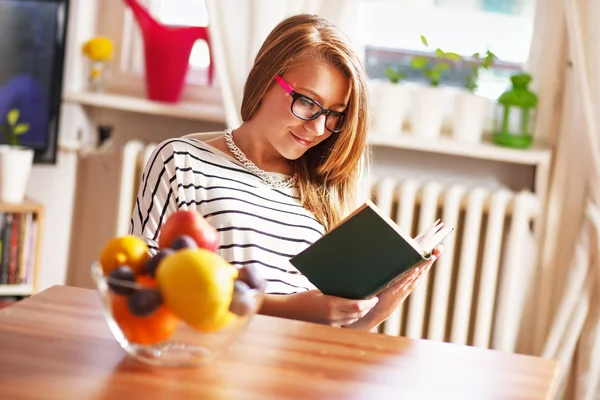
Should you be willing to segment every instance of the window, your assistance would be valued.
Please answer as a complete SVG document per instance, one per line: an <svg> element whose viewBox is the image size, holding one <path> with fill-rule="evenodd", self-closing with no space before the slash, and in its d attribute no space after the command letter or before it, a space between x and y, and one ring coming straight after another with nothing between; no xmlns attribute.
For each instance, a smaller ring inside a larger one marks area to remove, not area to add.
<svg viewBox="0 0 600 400"><path fill-rule="evenodd" d="M498 57L493 68L480 71L478 94L496 99L510 83L509 76L521 71L528 59L532 35L536 0L364 0L361 4L360 34L364 41L366 51L365 64L369 78L386 78L386 67L397 68L404 73L407 80L415 82L425 82L421 72L410 68L410 62L413 57L420 56L435 60L433 49L439 48L447 52L454 52L469 60L474 53L483 53L488 49ZM464 87L467 70L464 63L456 62L444 75L440 84L456 87ZM421 35L425 36L431 49L425 47L421 41Z"/></svg>
<svg viewBox="0 0 600 400"><path fill-rule="evenodd" d="M157 5L151 8L152 11L161 22L169 25L192 26L208 26L208 12L204 1L200 0L157 0ZM194 46L190 58L190 66L192 70L204 70L209 67L210 59L207 43L202 40L198 40Z"/></svg>

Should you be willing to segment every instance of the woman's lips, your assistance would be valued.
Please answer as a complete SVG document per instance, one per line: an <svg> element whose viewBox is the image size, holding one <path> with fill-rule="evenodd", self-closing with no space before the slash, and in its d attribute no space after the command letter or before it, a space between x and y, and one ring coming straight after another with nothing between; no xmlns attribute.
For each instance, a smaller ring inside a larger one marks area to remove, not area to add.
<svg viewBox="0 0 600 400"><path fill-rule="evenodd" d="M297 142L304 146L310 146L312 143L313 142L299 137L294 134L291 131L290 133Z"/></svg>

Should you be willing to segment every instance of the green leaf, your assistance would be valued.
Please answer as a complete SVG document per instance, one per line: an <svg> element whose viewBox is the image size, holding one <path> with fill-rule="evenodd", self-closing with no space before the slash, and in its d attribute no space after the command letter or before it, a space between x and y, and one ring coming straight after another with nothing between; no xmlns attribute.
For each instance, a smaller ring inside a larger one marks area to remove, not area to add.
<svg viewBox="0 0 600 400"><path fill-rule="evenodd" d="M445 56L445 55L444 51L439 48L438 47L435 51L437 57L442 58L446 57Z"/></svg>
<svg viewBox="0 0 600 400"><path fill-rule="evenodd" d="M30 124L26 123L20 123L15 127L13 131L14 135L18 135L26 133L30 128Z"/></svg>
<svg viewBox="0 0 600 400"><path fill-rule="evenodd" d="M387 67L386 70L386 75L391 82L394 83L398 83L398 82L406 77L406 74L402 71L396 68Z"/></svg>
<svg viewBox="0 0 600 400"><path fill-rule="evenodd" d="M426 46L427 47L429 47L427 40L425 37L425 36L422 35L420 36L422 44Z"/></svg>
<svg viewBox="0 0 600 400"><path fill-rule="evenodd" d="M456 53L450 52L446 52L445 55L446 58L451 61L458 61L462 60L462 56Z"/></svg>
<svg viewBox="0 0 600 400"><path fill-rule="evenodd" d="M417 69L423 69L428 65L429 61L427 58L421 56L417 56L417 57L412 58L410 64L412 68Z"/></svg>
<svg viewBox="0 0 600 400"><path fill-rule="evenodd" d="M436 70L432 70L430 74L430 82L432 86L438 86L441 80L441 71Z"/></svg>
<svg viewBox="0 0 600 400"><path fill-rule="evenodd" d="M449 65L448 63L442 62L436 66L436 69L440 71L443 71L448 70L450 66Z"/></svg>
<svg viewBox="0 0 600 400"><path fill-rule="evenodd" d="M12 109L8 112L7 116L7 120L9 124L9 125L14 126L17 122L19 118L20 114L19 110L17 109Z"/></svg>
<svg viewBox="0 0 600 400"><path fill-rule="evenodd" d="M480 53L478 52L475 53L471 56L476 59L479 59L480 57Z"/></svg>

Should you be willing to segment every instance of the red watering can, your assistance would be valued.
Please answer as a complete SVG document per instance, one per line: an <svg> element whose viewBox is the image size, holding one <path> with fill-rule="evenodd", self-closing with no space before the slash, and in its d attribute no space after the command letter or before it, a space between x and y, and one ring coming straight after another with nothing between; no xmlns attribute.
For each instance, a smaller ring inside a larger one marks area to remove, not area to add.
<svg viewBox="0 0 600 400"><path fill-rule="evenodd" d="M163 25L154 19L138 0L123 0L132 10L143 34L145 62L145 72L147 95L149 99L166 102L177 102L183 89L185 77L189 66L189 59L193 45L199 39L205 40L208 46L211 59L209 66L209 83L213 83L214 71L208 29L207 27L183 27Z"/></svg>

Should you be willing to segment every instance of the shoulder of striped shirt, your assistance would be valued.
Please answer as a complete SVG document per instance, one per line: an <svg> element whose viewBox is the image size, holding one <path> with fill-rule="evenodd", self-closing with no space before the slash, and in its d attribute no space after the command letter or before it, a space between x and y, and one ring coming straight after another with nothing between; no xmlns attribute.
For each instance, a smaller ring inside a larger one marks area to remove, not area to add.
<svg viewBox="0 0 600 400"><path fill-rule="evenodd" d="M200 151L194 155L198 156L201 155L208 161L210 161L225 167L233 171L235 169L239 169L239 174L246 174L245 168L226 157L217 149L199 139L190 137L177 137L165 140L158 145L165 149L170 153L184 150L182 146L185 146L185 151L189 151L191 147ZM297 197L286 189L274 190L284 197L294 201L298 201ZM260 178L253 176L252 183L260 182ZM319 222L311 215L315 222L322 226L323 225ZM210 156L208 160L206 154ZM301 207L299 203L296 204Z"/></svg>
<svg viewBox="0 0 600 400"><path fill-rule="evenodd" d="M156 147L156 152L163 153L167 159L167 153L170 157L174 152L186 152L196 157L215 162L223 166L227 166L240 169L240 172L244 171L244 167L229 158L219 150L199 139L183 137L176 137L167 139L159 143Z"/></svg>

